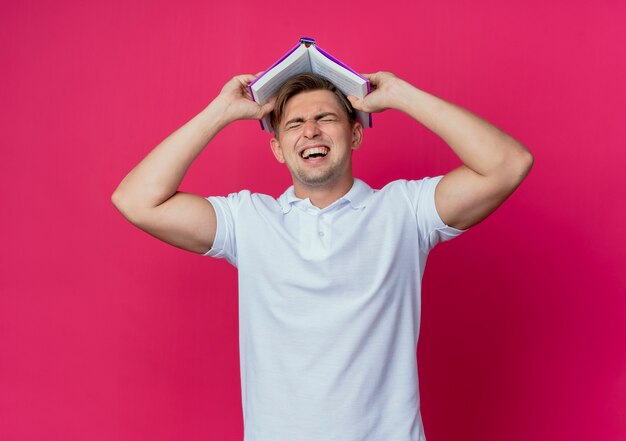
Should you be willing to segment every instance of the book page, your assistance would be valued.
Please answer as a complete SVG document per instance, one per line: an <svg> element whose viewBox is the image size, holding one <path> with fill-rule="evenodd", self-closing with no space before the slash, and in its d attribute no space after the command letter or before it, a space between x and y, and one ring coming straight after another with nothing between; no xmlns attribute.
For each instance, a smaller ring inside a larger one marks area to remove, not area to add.
<svg viewBox="0 0 626 441"><path fill-rule="evenodd" d="M263 77L259 79L256 83L252 85L255 101L262 105L269 101L276 93L279 88L286 80L295 75L304 72L311 72L310 61L307 48L303 45L280 63L275 66L265 73Z"/></svg>
<svg viewBox="0 0 626 441"><path fill-rule="evenodd" d="M329 59L318 51L310 49L311 61L313 72L321 75L325 77L333 83L346 95L353 95L362 98L367 94L367 86L365 80L334 61Z"/></svg>

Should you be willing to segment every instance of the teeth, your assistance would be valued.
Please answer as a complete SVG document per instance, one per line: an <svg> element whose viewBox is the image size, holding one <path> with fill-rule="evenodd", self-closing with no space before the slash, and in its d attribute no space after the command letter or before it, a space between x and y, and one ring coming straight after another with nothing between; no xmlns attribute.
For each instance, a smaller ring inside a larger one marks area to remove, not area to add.
<svg viewBox="0 0 626 441"><path fill-rule="evenodd" d="M305 149L301 154L304 159L308 159L311 155L315 155L316 154L324 156L328 153L329 149L326 147L311 147L313 148Z"/></svg>

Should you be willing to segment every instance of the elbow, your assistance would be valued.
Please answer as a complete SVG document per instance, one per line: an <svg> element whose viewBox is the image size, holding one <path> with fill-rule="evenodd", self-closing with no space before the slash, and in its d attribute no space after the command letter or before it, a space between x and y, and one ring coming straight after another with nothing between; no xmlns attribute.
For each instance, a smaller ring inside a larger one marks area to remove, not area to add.
<svg viewBox="0 0 626 441"><path fill-rule="evenodd" d="M520 156L519 161L519 165L521 173L523 179L528 175L534 163L534 157L530 151L524 148L524 149Z"/></svg>
<svg viewBox="0 0 626 441"><path fill-rule="evenodd" d="M116 189L111 196L111 201L114 206L119 210L119 205L121 202L122 197L119 191L119 189Z"/></svg>
<svg viewBox="0 0 626 441"><path fill-rule="evenodd" d="M509 162L509 173L508 173L510 181L514 188L520 185L530 172L534 163L534 157L530 151L523 147L522 147Z"/></svg>
<svg viewBox="0 0 626 441"><path fill-rule="evenodd" d="M133 208L135 204L118 188L111 194L111 202L115 207L122 215L125 218L130 222L135 225L137 225L139 221L138 221L136 212Z"/></svg>
<svg viewBox="0 0 626 441"><path fill-rule="evenodd" d="M127 201L123 193L120 189L119 186L113 193L111 196L111 201L115 208L123 214L125 210L125 206L127 202Z"/></svg>

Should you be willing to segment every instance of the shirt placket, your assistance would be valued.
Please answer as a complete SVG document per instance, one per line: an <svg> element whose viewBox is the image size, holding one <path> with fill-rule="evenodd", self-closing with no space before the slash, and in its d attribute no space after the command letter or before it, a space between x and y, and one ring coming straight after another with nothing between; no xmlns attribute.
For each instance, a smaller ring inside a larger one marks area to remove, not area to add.
<svg viewBox="0 0 626 441"><path fill-rule="evenodd" d="M300 254L305 258L317 260L324 259L329 255L330 251L332 235L331 223L332 219L332 213L320 211L318 208L310 206L304 209L301 214L300 231L301 238L300 245Z"/></svg>

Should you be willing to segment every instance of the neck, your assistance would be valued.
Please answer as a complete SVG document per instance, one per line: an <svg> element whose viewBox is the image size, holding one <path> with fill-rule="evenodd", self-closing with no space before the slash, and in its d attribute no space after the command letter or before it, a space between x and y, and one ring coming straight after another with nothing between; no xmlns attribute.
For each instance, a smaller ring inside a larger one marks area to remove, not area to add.
<svg viewBox="0 0 626 441"><path fill-rule="evenodd" d="M351 175L344 178L340 181L331 186L327 185L319 186L308 186L298 182L294 182L294 191L297 198L304 199L308 198L311 204L321 209L325 208L344 196L352 187L354 180Z"/></svg>

